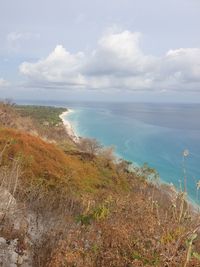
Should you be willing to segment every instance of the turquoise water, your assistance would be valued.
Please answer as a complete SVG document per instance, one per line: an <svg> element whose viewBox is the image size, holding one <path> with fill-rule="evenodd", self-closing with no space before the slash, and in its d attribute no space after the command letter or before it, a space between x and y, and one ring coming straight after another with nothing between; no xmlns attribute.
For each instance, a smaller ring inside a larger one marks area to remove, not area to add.
<svg viewBox="0 0 200 267"><path fill-rule="evenodd" d="M71 123L77 133L81 136L90 137L98 139L105 146L114 145L116 149L116 153L121 157L141 165L147 162L149 166L157 169L162 180L169 183L173 183L178 188L180 188L180 183L183 179L183 158L182 154L184 149L188 149L190 153L186 159L187 175L187 189L190 197L197 202L200 202L196 198L196 184L200 177L200 105L196 104L147 104L125 103L76 103L68 103L68 107L72 108L75 112L69 113L66 117Z"/></svg>

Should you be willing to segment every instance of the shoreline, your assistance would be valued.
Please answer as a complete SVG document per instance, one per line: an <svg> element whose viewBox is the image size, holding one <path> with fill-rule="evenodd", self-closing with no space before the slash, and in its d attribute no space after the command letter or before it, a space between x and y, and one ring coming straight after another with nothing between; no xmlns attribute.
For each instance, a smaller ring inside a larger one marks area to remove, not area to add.
<svg viewBox="0 0 200 267"><path fill-rule="evenodd" d="M59 115L59 116L62 121L67 133L74 143L78 144L80 141L81 137L78 136L75 131L71 124L65 117L68 114L75 111L72 109L67 109L67 111L66 111ZM159 186L160 190L164 193L169 195L171 199L172 199L178 196L179 192L179 191L173 184L169 183L167 183L163 180L162 180L160 176L160 182ZM190 208L195 214L199 214L199 205L193 199L188 196L187 195L186 201L188 204ZM133 165L138 166L136 167L141 167L136 163L132 161L131 161ZM122 158L122 157L116 154L116 151L115 154L117 157L118 158Z"/></svg>
<svg viewBox="0 0 200 267"><path fill-rule="evenodd" d="M59 115L60 120L61 119L66 131L68 135L72 140L73 142L77 144L78 142L79 144L80 139L76 133L75 132L70 122L66 119L66 115L67 115L72 112L74 111L71 109L66 109L68 110L64 112Z"/></svg>

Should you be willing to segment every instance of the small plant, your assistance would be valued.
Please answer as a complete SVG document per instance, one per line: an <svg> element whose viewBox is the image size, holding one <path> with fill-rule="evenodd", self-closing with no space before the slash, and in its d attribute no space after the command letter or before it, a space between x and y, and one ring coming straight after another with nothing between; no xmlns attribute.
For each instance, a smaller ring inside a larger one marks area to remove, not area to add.
<svg viewBox="0 0 200 267"><path fill-rule="evenodd" d="M184 150L182 156L183 154L183 167L184 181L184 191L186 194L187 190L187 183L186 168L186 159L189 155L189 151L190 150L186 149Z"/></svg>
<svg viewBox="0 0 200 267"><path fill-rule="evenodd" d="M160 178L159 174L156 169L149 167L147 163L144 163L142 167L140 168L135 168L136 173L140 176L143 177L149 181L154 184L158 184Z"/></svg>
<svg viewBox="0 0 200 267"><path fill-rule="evenodd" d="M108 217L109 213L110 212L108 206L107 208L105 204L102 204L93 209L93 211L87 214L82 214L76 217L76 222L80 222L83 225L89 225L93 222L91 221L97 221L106 219Z"/></svg>
<svg viewBox="0 0 200 267"><path fill-rule="evenodd" d="M86 225L86 226L91 224L91 223L93 219L93 218L92 214L84 215L82 214L76 217L76 221L77 223L81 223L82 225Z"/></svg>
<svg viewBox="0 0 200 267"><path fill-rule="evenodd" d="M93 218L98 221L98 220L102 220L107 218L109 214L109 209L104 205L97 207L93 212Z"/></svg>
<svg viewBox="0 0 200 267"><path fill-rule="evenodd" d="M149 266L158 266L158 265L160 261L159 254L158 256L155 252L153 256L153 257L150 258L150 259L142 255L138 251L134 251L132 254L132 259L141 261L143 265L144 266L148 265Z"/></svg>
<svg viewBox="0 0 200 267"><path fill-rule="evenodd" d="M184 264L184 267L186 267L188 264L193 254L192 249L193 245L193 241L197 238L197 234L195 233L193 233L188 239L186 242L187 248L188 246L186 260ZM199 254L195 253L196 256L199 256L197 255ZM197 258L198 260L198 257Z"/></svg>

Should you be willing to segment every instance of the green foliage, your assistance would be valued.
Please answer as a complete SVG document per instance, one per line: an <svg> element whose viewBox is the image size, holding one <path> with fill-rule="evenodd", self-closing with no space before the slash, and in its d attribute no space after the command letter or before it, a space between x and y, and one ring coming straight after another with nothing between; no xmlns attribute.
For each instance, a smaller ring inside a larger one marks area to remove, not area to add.
<svg viewBox="0 0 200 267"><path fill-rule="evenodd" d="M106 219L109 215L110 212L108 206L107 208L105 204L101 204L96 207L88 214L82 214L76 217L76 222L81 223L83 225L89 225L93 222L91 221L98 221Z"/></svg>
<svg viewBox="0 0 200 267"><path fill-rule="evenodd" d="M200 254L196 252L193 252L192 255L194 257L198 260L200 261Z"/></svg>
<svg viewBox="0 0 200 267"><path fill-rule="evenodd" d="M153 183L158 183L158 182L160 178L159 174L156 169L149 167L147 163L144 163L142 167L135 167L133 170L137 175L144 178Z"/></svg>
<svg viewBox="0 0 200 267"><path fill-rule="evenodd" d="M82 223L81 224L86 226L91 224L93 219L93 218L92 214L87 215L81 214L82 215L78 215L76 218L76 222L78 223Z"/></svg>
<svg viewBox="0 0 200 267"><path fill-rule="evenodd" d="M102 220L107 218L109 214L109 210L105 205L101 205L95 209L94 210L92 215L94 219L98 221L101 220Z"/></svg>
<svg viewBox="0 0 200 267"><path fill-rule="evenodd" d="M197 238L197 234L195 233L191 234L191 236L186 240L186 244L188 248L187 253L186 261L185 262L184 267L186 267L189 262L191 258L194 254L192 251L193 249L193 241ZM198 257L198 255L199 254L195 253L196 257L194 257L198 259L197 255Z"/></svg>
<svg viewBox="0 0 200 267"><path fill-rule="evenodd" d="M158 254L154 253L154 255L150 258L148 258L142 255L138 251L134 251L132 254L132 259L141 261L144 266L146 265L151 266L158 266L159 262L160 264L160 259Z"/></svg>
<svg viewBox="0 0 200 267"><path fill-rule="evenodd" d="M100 247L96 244L95 244L92 246L92 250L94 254L96 254L100 251Z"/></svg>
<svg viewBox="0 0 200 267"><path fill-rule="evenodd" d="M180 226L176 228L174 226L174 229L168 232L164 233L164 234L161 238L161 244L166 245L166 244L170 244L176 241L180 235L181 236L184 232L184 228Z"/></svg>
<svg viewBox="0 0 200 267"><path fill-rule="evenodd" d="M59 117L60 114L68 110L64 108L55 107L41 106L22 105L18 105L14 107L20 114L23 117L30 117L36 120L41 124L45 126L54 126L60 123L62 123L62 121Z"/></svg>

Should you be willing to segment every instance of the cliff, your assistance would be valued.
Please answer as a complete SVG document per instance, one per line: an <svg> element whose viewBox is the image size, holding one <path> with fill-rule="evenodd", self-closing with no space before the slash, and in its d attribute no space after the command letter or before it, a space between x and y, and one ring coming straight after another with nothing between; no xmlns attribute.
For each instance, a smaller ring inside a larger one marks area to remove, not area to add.
<svg viewBox="0 0 200 267"><path fill-rule="evenodd" d="M13 106L4 103L0 105L0 251L0 266L42 266L47 267L78 266L111 266L115 267L132 266L200 266L199 214L191 211L183 192L177 193L172 189L164 189L159 183L156 171L145 165L139 169L130 168L130 163L123 160L116 160L110 149L104 148L94 140L85 140L81 143L75 144L66 133L58 115L64 110L48 107L33 107ZM50 132L55 130L56 134Z"/></svg>

